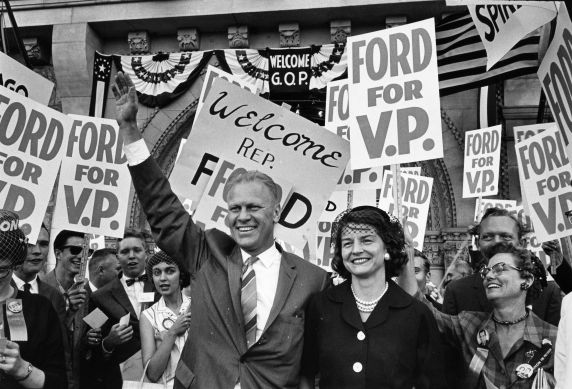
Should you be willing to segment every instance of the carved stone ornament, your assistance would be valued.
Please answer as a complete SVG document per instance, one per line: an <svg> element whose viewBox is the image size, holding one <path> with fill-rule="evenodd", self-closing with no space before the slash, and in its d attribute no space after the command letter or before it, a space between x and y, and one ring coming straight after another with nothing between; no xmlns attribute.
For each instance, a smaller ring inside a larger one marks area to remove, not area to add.
<svg viewBox="0 0 572 389"><path fill-rule="evenodd" d="M385 24L386 28L391 28L403 25L407 23L407 18L404 16L388 16L387 18L386 16Z"/></svg>
<svg viewBox="0 0 572 389"><path fill-rule="evenodd" d="M199 50L200 44L199 33L196 28L189 28L185 29L181 29L177 31L177 40L179 44L179 51L195 51Z"/></svg>
<svg viewBox="0 0 572 389"><path fill-rule="evenodd" d="M39 41L37 37L30 38L23 38L22 40L29 59L34 63L43 62L43 58L41 49Z"/></svg>
<svg viewBox="0 0 572 389"><path fill-rule="evenodd" d="M351 36L351 20L334 20L330 22L330 27L331 43L336 43L340 44L341 43L346 44L348 36Z"/></svg>
<svg viewBox="0 0 572 389"><path fill-rule="evenodd" d="M149 35L147 31L141 31L137 32L128 32L128 42L131 55L148 54L150 50L150 44Z"/></svg>
<svg viewBox="0 0 572 389"><path fill-rule="evenodd" d="M240 26L228 26L228 34L229 48L234 49L249 48L248 33L248 26L244 25Z"/></svg>
<svg viewBox="0 0 572 389"><path fill-rule="evenodd" d="M280 47L300 47L300 29L298 23L284 23L279 25L280 39Z"/></svg>

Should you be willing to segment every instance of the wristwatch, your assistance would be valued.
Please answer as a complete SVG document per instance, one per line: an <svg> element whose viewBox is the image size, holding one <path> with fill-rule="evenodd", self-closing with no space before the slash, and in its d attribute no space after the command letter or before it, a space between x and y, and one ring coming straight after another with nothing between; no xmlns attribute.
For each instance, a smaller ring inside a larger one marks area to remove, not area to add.
<svg viewBox="0 0 572 389"><path fill-rule="evenodd" d="M25 380L31 376L33 370L33 366L32 363L28 363L27 371L25 376L21 378L17 379L15 379L16 382L20 382Z"/></svg>

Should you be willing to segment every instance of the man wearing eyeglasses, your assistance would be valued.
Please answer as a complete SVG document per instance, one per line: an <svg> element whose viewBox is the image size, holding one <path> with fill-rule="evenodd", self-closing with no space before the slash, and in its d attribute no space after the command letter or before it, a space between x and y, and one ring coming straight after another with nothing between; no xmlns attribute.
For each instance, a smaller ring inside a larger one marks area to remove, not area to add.
<svg viewBox="0 0 572 389"><path fill-rule="evenodd" d="M45 276L45 282L57 289L64 299L66 304L66 313L65 324L69 349L70 360L67 362L69 389L80 389L80 370L81 358L86 346L82 340L88 328L83 319L88 313L88 292L85 287L85 283L76 283L73 278L79 273L83 254L84 234L76 231L62 230L56 237L53 244L56 258L56 268Z"/></svg>

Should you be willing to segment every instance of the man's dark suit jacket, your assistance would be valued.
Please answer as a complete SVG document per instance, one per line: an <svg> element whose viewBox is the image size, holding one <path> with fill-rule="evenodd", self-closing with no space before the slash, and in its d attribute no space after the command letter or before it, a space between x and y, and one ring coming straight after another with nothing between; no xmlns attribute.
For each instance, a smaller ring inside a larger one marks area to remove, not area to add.
<svg viewBox="0 0 572 389"><path fill-rule="evenodd" d="M233 388L239 380L242 389L259 388L297 388L299 383L300 363L304 338L304 326L305 310L310 296L325 288L327 284L327 272L294 255L282 252L276 296L265 328L257 343L247 349L240 298L242 258L240 249L234 240L219 230L203 231L196 226L178 199L172 192L168 182L153 159L149 158L141 164L130 167L134 185L158 246L188 270L192 276L191 288L192 316L189 335L176 372L175 388Z"/></svg>
<svg viewBox="0 0 572 389"><path fill-rule="evenodd" d="M443 312L449 314L457 314L463 311L469 311L492 312L492 306L486 297L486 293L483 284L483 280L478 272L464 278L451 282L446 289L444 296L443 308ZM553 325L557 326L560 319L560 309L563 296L559 287L555 282L550 281L537 299L532 302L532 310L541 319Z"/></svg>
<svg viewBox="0 0 572 389"><path fill-rule="evenodd" d="M119 278L116 278L92 294L90 304L90 309L99 308L109 319L102 328L102 337L105 338L109 333L112 325L118 323L120 318L130 312L130 318L129 323L133 329L133 337L127 342L116 347L110 355L105 355L99 346L97 354L94 357L94 365L96 365L100 376L96 379L101 382L102 388L111 389L122 389L122 379L119 365L141 349L141 345L139 327L139 321L127 294ZM154 292L152 280L147 280L144 285L144 292ZM120 272L119 277L123 276ZM158 299L156 294L155 300Z"/></svg>
<svg viewBox="0 0 572 389"><path fill-rule="evenodd" d="M67 346L66 358L71 360L71 366L68 366L68 384L70 389L81 389L80 374L81 357L85 352L86 345L85 342L85 335L88 329L87 325L82 319L89 313L89 306L90 290L86 290L86 299L84 304L76 311L68 310L65 315L64 324L67 334L65 342ZM63 297L59 288L54 269L43 277L43 281L56 290L63 300Z"/></svg>

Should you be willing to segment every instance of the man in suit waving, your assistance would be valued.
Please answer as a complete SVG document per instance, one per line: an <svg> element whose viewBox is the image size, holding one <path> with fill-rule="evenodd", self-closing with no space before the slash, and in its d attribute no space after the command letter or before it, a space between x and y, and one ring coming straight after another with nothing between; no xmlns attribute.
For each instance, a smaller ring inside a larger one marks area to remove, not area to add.
<svg viewBox="0 0 572 389"><path fill-rule="evenodd" d="M196 226L170 187L168 182L149 153L137 127L136 117L138 104L134 86L129 77L119 72L113 89L117 105L117 116L134 185L158 246L190 272L192 276L191 290L192 316L189 336L176 372L175 388L298 388L301 353L303 345L304 311L309 297L327 286L327 273L297 256L285 252L274 242L274 224L278 222L280 211L280 189L268 175L252 171L233 175L227 181L224 191L229 213L228 220L232 237L218 230L203 231Z"/></svg>

